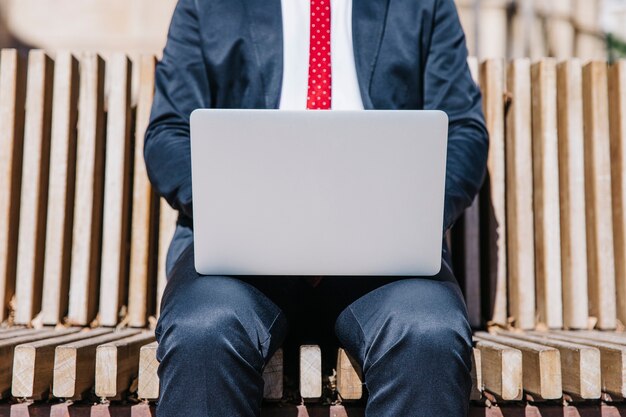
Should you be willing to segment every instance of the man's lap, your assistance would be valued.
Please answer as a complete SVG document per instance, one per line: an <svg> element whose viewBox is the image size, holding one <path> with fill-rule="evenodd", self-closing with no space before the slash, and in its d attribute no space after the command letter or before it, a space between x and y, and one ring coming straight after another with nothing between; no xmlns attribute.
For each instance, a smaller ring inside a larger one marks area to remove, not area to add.
<svg viewBox="0 0 626 417"><path fill-rule="evenodd" d="M452 298L461 296L457 282L447 262L442 262L442 268L439 274L433 277L361 277L325 276L317 287L312 287L304 277L292 276L243 276L229 277L233 283L245 283L250 285L233 285L231 291L251 286L260 292L258 296L264 298L280 310L286 318L291 335L301 342L315 342L319 339L331 338L336 340L333 331L338 316L350 305L372 291L396 281L417 281L445 282L456 293ZM179 251L177 258L171 267L161 309L168 308L168 294L187 282L191 277L206 280L206 292L211 291L211 280L216 277L198 275L193 264L193 243ZM404 286L406 291L421 291L419 286ZM381 303L379 298L370 298L369 303ZM373 310L381 306L369 305ZM201 300L201 298L193 297L195 300Z"/></svg>

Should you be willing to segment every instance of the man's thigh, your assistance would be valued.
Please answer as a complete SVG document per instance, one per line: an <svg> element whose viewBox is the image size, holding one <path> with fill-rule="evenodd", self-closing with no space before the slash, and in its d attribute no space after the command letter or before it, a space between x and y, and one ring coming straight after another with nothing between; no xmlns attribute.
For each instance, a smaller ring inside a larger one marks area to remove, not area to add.
<svg viewBox="0 0 626 417"><path fill-rule="evenodd" d="M253 287L275 304L287 314L288 311L293 309L293 305L296 304L297 294L302 292L303 283L301 279L293 279L296 277L266 276L257 276L249 275L247 276L230 276L228 277L249 285ZM183 291L179 287L187 288L193 286L193 281L200 279L206 280L206 290L210 292L212 276L201 275L196 272L194 264L194 252L193 243L185 248L177 258L170 271L162 299L162 305L167 303L171 293Z"/></svg>
<svg viewBox="0 0 626 417"><path fill-rule="evenodd" d="M188 328L192 331L197 330L216 331L220 328L208 329L210 324L215 325L214 320L224 321L223 327L228 325L229 320L236 319L254 340L256 334L265 334L272 337L272 350L281 344L287 333L287 318L293 299L293 293L297 290L293 280L281 277L207 276L198 274L195 269L193 245L190 245L180 256L171 270L162 298L160 314L156 329L157 339L164 335L176 333L167 331L175 328L178 332Z"/></svg>

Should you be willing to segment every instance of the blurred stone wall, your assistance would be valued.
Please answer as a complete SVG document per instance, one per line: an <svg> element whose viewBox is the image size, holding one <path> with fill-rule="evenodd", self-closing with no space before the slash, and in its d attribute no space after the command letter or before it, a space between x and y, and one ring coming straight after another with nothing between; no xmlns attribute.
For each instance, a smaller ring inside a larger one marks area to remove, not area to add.
<svg viewBox="0 0 626 417"><path fill-rule="evenodd" d="M494 57L509 58L527 56L535 58L541 56L596 58L606 58L606 51L603 31L610 31L626 39L626 0L456 0L467 36L470 53L481 58ZM69 49L74 51L97 50L105 55L109 52L122 50L132 55L143 52L160 54L164 44L171 15L177 0L0 0L0 46L29 45L50 50Z"/></svg>
<svg viewBox="0 0 626 417"><path fill-rule="evenodd" d="M552 56L562 59L575 56L585 59L603 59L607 57L605 34L610 33L621 39L626 39L626 0L456 0L467 36L470 52L482 58L503 57L507 58Z"/></svg>
<svg viewBox="0 0 626 417"><path fill-rule="evenodd" d="M133 54L142 52L149 53L160 53L165 42L167 31L176 0L0 0L0 10L2 14L3 30L28 45L49 50L68 49L78 52L86 50L97 51L105 54L112 51L124 51Z"/></svg>

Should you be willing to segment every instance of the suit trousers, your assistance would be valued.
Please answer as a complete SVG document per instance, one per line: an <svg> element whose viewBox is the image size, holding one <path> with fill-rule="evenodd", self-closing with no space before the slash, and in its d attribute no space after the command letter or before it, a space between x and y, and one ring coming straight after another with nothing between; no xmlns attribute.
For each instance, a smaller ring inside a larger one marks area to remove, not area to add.
<svg viewBox="0 0 626 417"><path fill-rule="evenodd" d="M361 366L367 395L366 417L462 417L468 415L472 343L466 307L459 286L447 263L443 262L441 272L435 277L324 277L318 286L313 287L302 277L259 277L201 276L194 269L192 244L180 256L171 270L162 300L161 310L156 329L160 384L160 399L157 406L157 417L259 417L264 387L262 375L266 363L285 340L288 333L299 332L306 334L309 328L321 328L334 333L336 340Z"/></svg>

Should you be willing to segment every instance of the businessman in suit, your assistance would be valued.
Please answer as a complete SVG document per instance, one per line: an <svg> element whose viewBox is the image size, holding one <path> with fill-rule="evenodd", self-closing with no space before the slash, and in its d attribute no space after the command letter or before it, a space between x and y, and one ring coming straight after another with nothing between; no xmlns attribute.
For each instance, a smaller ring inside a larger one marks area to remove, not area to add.
<svg viewBox="0 0 626 417"><path fill-rule="evenodd" d="M436 277L317 278L200 276L193 267L192 193L190 166L189 115L195 108L346 109L440 109L449 115L449 134L443 230L447 230L475 196L483 180L488 144L479 91L468 70L465 38L452 0L179 0L172 20L162 60L157 65L155 98L145 144L145 161L153 186L180 214L166 264L168 279L156 328L161 396L157 411L158 417L191 416L258 416L263 393L263 367L291 330L299 326L299 315L313 312L322 324L333 329L339 343L361 365L368 395L366 415L371 417L414 416L466 416L471 382L471 332L462 295L451 268L448 250L443 244L441 272Z"/></svg>

